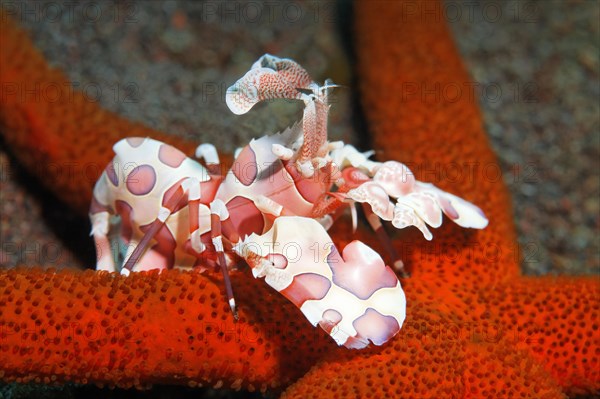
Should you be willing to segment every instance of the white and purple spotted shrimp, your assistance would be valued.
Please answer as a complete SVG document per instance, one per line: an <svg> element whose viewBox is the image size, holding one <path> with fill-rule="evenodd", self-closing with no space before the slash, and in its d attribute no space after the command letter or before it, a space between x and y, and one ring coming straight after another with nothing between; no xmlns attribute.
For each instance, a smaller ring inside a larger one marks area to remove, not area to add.
<svg viewBox="0 0 600 399"><path fill-rule="evenodd" d="M274 98L298 99L305 104L303 120L282 132L253 140L240 151L226 176L220 175L219 155L211 144L202 144L196 151L196 157L204 159L205 167L173 147L149 138L128 138L114 144L115 155L95 185L90 213L97 250L97 269L125 274L152 269L219 267L224 276L226 293L233 315L237 317L236 305L227 269L239 256L249 264L255 277L264 277L266 282L296 305L313 325L319 325L341 345L351 348L364 348L370 343L381 345L399 332L405 317L406 300L397 276L375 251L357 240L348 244L340 254L326 231L345 208L361 203L369 222L388 250L392 264L402 276L403 267L380 220L389 220L396 229L416 225L429 240L432 236L426 226L439 227L443 212L462 227L484 228L488 221L478 207L431 185L416 181L407 167L395 161L382 163L369 160L368 155L340 142L327 142L328 90L336 85L329 83L319 87L295 61L265 55L226 93L227 104L234 113L243 114L259 101ZM109 237L112 215L121 218L120 238L128 245L122 266L115 261Z"/></svg>

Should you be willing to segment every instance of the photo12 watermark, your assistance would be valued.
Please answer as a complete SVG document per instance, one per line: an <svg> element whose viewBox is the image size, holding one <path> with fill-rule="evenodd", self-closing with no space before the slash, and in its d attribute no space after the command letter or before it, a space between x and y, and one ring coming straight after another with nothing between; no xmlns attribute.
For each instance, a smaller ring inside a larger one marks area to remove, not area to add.
<svg viewBox="0 0 600 399"><path fill-rule="evenodd" d="M487 103L500 103L504 102L521 103L535 103L539 102L540 87L538 83L533 81L521 82L517 81L504 83L492 82L462 81L464 82L432 82L430 83L406 81L402 83L398 96L403 102L414 101L420 101L428 104L451 103L455 103L461 101L465 101L472 104Z"/></svg>
<svg viewBox="0 0 600 399"><path fill-rule="evenodd" d="M520 23L535 23L539 21L540 6L540 2L532 1L507 1L503 0L491 1L475 0L461 1L412 0L403 2L401 17L401 21L405 22L411 19L418 19L429 22L433 21L440 22L443 20L449 23L456 23L463 22L472 23L481 20L491 24L503 22Z"/></svg>
<svg viewBox="0 0 600 399"><path fill-rule="evenodd" d="M48 82L13 82L7 81L0 84L0 101L7 103L46 103L50 104L55 103L74 103L76 97L80 96L84 101L94 103L105 102L122 103L138 103L140 100L140 87L137 83L133 82L102 84L95 82L88 82L84 83L76 81Z"/></svg>
<svg viewBox="0 0 600 399"><path fill-rule="evenodd" d="M125 23L135 23L139 22L139 5L132 1L90 1L86 2L72 1L2 1L0 9L0 17L3 23L9 18L20 21L29 21L39 23L53 23L64 22L71 23L80 22L90 24L102 22Z"/></svg>

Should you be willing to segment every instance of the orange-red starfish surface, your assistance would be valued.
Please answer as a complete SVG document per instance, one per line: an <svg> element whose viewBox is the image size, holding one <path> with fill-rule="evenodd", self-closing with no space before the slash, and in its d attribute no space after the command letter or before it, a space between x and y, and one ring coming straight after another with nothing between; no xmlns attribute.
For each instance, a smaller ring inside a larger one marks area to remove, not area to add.
<svg viewBox="0 0 600 399"><path fill-rule="evenodd" d="M178 272L142 273L125 278L104 273L21 269L0 271L0 377L7 381L57 383L69 381L124 387L168 383L263 390L287 388L284 397L371 397L560 398L567 394L596 393L600 385L598 299L599 283L597 277L520 277L514 229L506 189L500 181L489 181L477 166L496 162L484 135L477 106L466 96L452 102L432 101L411 94L412 88L436 82L443 85L466 81L468 77L443 22L430 13L408 12L403 2L357 3L357 45L363 102L379 159L398 159L412 166L418 176L428 169L430 161L468 166L473 173L450 187L443 181L434 182L481 206L491 222L484 231L465 231L445 223L432 243L426 243L413 232L398 233L395 243L413 276L402 281L408 301L406 325L387 345L358 352L336 347L324 333L307 325L295 307L245 272L233 273L232 280L241 304L239 321L235 323L223 298L220 276ZM180 141L109 114L76 94L69 101L52 103L26 102L3 95L0 110L3 136L21 162L30 168L41 163L74 163L75 174L54 179L50 187L77 212L85 213L94 181L76 169L91 163L104 164L111 158L110 146L124 135L149 135L169 142L189 152L196 145ZM60 72L50 69L25 35L8 20L1 21L0 74L1 82L67 82ZM331 233L341 245L351 239L343 220ZM358 229L358 238L381 250L369 231Z"/></svg>

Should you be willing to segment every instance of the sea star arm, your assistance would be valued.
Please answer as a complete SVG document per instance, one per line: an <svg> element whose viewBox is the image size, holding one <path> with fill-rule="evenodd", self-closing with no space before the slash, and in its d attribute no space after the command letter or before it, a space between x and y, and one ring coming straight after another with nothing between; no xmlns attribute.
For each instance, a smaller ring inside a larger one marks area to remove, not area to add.
<svg viewBox="0 0 600 399"><path fill-rule="evenodd" d="M600 373L600 279L596 277L528 277L498 286L493 290L480 290L477 303L483 304L474 311L481 321L493 321L504 334L512 336L512 340L517 348L529 350L536 361L545 366L553 377L564 389L568 395L578 395L595 392L599 389Z"/></svg>
<svg viewBox="0 0 600 399"><path fill-rule="evenodd" d="M417 3L397 1L357 4L356 15L357 43L362 102L370 128L377 159L400 159L414 174L417 180L433 183L443 190L451 192L480 207L489 220L489 227L480 231L461 230L445 222L434 234L435 239L432 245L423 243L422 236L411 234L395 243L404 245L398 249L410 272L431 276L445 275L452 284L492 282L516 276L521 272L515 258L516 239L508 193L501 179L488 179L481 169L486 165L498 165L497 159L491 150L482 125L482 119L475 100L467 95L460 96L454 101L448 101L442 96L426 96L427 90L433 90L437 87L453 87L472 80L464 67L442 14L443 6L434 1L427 4L432 8L426 10ZM456 166L462 175L451 182L443 178L441 171ZM497 261L490 265L487 253L500 248ZM456 258L444 255L446 249L458 253ZM455 261L470 262L468 267L457 267Z"/></svg>
<svg viewBox="0 0 600 399"><path fill-rule="evenodd" d="M524 350L515 350L508 337L485 341L471 333L470 325L450 316L452 306L443 305L424 287L415 284L408 293L412 311L408 316L402 336L396 337L384 351L376 353L348 353L329 356L314 367L303 377L284 392L283 398L329 398L370 397L447 398L523 397L564 398L561 389L549 373Z"/></svg>
<svg viewBox="0 0 600 399"><path fill-rule="evenodd" d="M158 383L185 384L192 387L204 385L236 389L263 390L285 386L302 375L322 354L335 348L322 330L313 328L303 320L299 310L252 277L234 273L232 280L244 305L240 308L239 321L235 322L223 297L221 277L174 271L135 273L128 277L102 272L58 272L35 269L0 270L0 356L3 360L0 375L5 381L55 383L74 382L113 386L143 388Z"/></svg>

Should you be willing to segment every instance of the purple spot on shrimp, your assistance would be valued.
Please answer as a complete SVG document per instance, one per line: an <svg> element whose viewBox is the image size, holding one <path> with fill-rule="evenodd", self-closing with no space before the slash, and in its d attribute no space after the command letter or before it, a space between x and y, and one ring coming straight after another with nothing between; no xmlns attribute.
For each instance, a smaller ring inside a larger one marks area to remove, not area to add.
<svg viewBox="0 0 600 399"><path fill-rule="evenodd" d="M305 301L310 300L319 300L325 297L331 286L331 281L327 278L321 275L313 273L303 273L295 276L291 284L279 292L283 295L299 308L300 308Z"/></svg>
<svg viewBox="0 0 600 399"><path fill-rule="evenodd" d="M156 174L153 167L149 165L140 165L132 170L128 176L126 182L127 189L134 195L145 195L151 192L154 187L156 183Z"/></svg>
<svg viewBox="0 0 600 399"><path fill-rule="evenodd" d="M166 144L161 144L158 155L159 160L166 165L175 168L179 167L186 158L186 155L182 152L174 147Z"/></svg>
<svg viewBox="0 0 600 399"><path fill-rule="evenodd" d="M132 147L135 148L140 146L145 140L145 138L137 137L128 137L130 138L126 138L127 143Z"/></svg>
<svg viewBox="0 0 600 399"><path fill-rule="evenodd" d="M114 166L113 162L110 162L105 169L106 174L111 183L115 186L118 186L119 182L117 174L114 168Z"/></svg>
<svg viewBox="0 0 600 399"><path fill-rule="evenodd" d="M378 290L384 288L394 288L398 283L398 279L392 270L386 266L380 255L362 242L355 240L346 246L341 256L335 246L331 246L331 251L327 258L327 262L333 273L332 277L334 284L346 290L361 299L366 300Z"/></svg>
<svg viewBox="0 0 600 399"><path fill-rule="evenodd" d="M381 345L386 342L399 331L400 327L396 319L390 316L385 316L372 308L368 308L365 313L354 321L352 326L358 331L358 337L369 339L376 345Z"/></svg>
<svg viewBox="0 0 600 399"><path fill-rule="evenodd" d="M333 309L327 309L322 313L322 318L319 322L319 324L330 336L332 331L342 319L342 315L337 311Z"/></svg>
<svg viewBox="0 0 600 399"><path fill-rule="evenodd" d="M226 204L230 214L230 218L236 230L241 237L254 233L263 233L265 222L264 217L252 200L249 199L242 196L237 196L233 198Z"/></svg>
<svg viewBox="0 0 600 399"><path fill-rule="evenodd" d="M459 215L455 208L453 207L451 203L447 198L441 196L437 196L441 207L445 214L452 219L455 220L459 218Z"/></svg>
<svg viewBox="0 0 600 399"><path fill-rule="evenodd" d="M257 164L256 159L256 155L250 146L248 144L242 151L237 158L232 167L232 170L235 176L243 185L248 186L254 182L257 176L258 172Z"/></svg>

